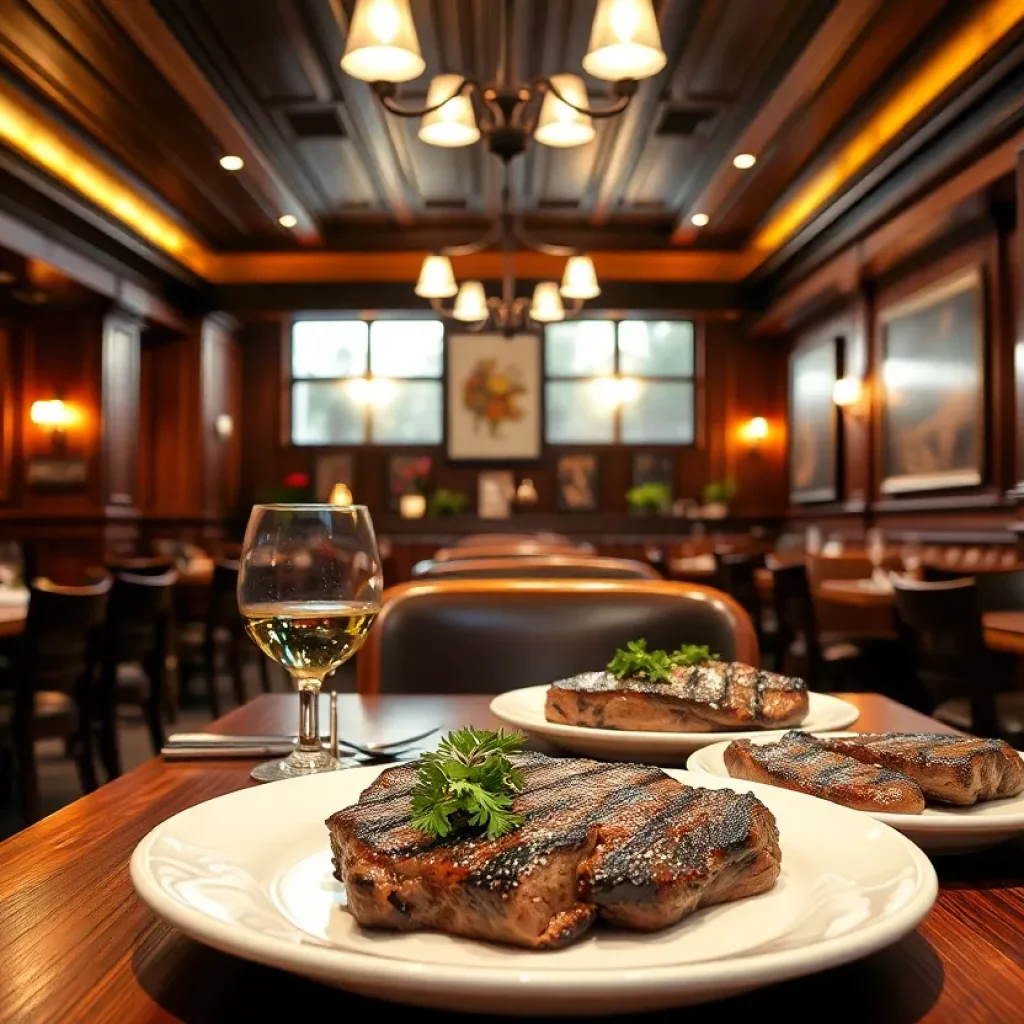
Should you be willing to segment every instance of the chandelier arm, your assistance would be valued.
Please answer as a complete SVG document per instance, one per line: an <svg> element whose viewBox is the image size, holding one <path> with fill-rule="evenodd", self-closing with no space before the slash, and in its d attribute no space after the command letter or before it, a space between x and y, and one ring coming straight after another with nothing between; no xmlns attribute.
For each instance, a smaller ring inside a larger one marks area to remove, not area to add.
<svg viewBox="0 0 1024 1024"><path fill-rule="evenodd" d="M603 119L613 117L621 113L628 107L638 88L638 82L633 79L624 79L613 83L613 93L617 98L611 106L604 108L581 107L569 100L548 77L538 79L531 85L536 90L545 89L549 90L562 102L578 113L596 119Z"/></svg>
<svg viewBox="0 0 1024 1024"><path fill-rule="evenodd" d="M371 83L371 87L386 110L397 116L409 118L418 118L431 114L464 92L468 92L474 89L479 90L479 83L464 76L453 91L441 101L432 105L412 109L403 107L396 102L397 88L394 83L381 81Z"/></svg>
<svg viewBox="0 0 1024 1024"><path fill-rule="evenodd" d="M577 298L572 300L572 306L565 310L565 314L564 319L574 319L579 315L583 308L584 304L584 300Z"/></svg>
<svg viewBox="0 0 1024 1024"><path fill-rule="evenodd" d="M579 250L571 246L558 245L545 242L532 235L525 227L521 218L517 218L512 227L512 231L520 243L532 250L540 253L556 257L563 257L567 258L579 254Z"/></svg>
<svg viewBox="0 0 1024 1024"><path fill-rule="evenodd" d="M470 256L491 248L502 237L502 227L500 221L494 223L478 240L461 245L446 246L438 250L440 254L446 256Z"/></svg>
<svg viewBox="0 0 1024 1024"><path fill-rule="evenodd" d="M441 299L436 297L431 297L430 302L432 310L437 316L447 319L453 319L454 307L450 309L445 308Z"/></svg>

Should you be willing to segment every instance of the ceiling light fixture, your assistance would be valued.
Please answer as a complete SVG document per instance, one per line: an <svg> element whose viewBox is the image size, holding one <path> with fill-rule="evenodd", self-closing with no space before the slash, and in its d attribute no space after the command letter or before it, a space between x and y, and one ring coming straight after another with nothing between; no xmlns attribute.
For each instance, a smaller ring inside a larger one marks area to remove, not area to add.
<svg viewBox="0 0 1024 1024"><path fill-rule="evenodd" d="M709 222L709 216L705 213L696 213L691 216L691 223L698 227L705 227Z"/></svg>
<svg viewBox="0 0 1024 1024"><path fill-rule="evenodd" d="M757 158L753 154L747 153L742 153L736 155L733 159L733 165L738 169L744 170L752 168L757 163Z"/></svg>
<svg viewBox="0 0 1024 1024"><path fill-rule="evenodd" d="M287 229L291 229L297 226L298 220L296 216L292 214L284 214L279 217L278 221L281 226Z"/></svg>
<svg viewBox="0 0 1024 1024"><path fill-rule="evenodd" d="M240 156L227 154L221 157L219 161L220 166L225 170L233 172L241 170L244 166L244 161Z"/></svg>
<svg viewBox="0 0 1024 1024"><path fill-rule="evenodd" d="M592 119L613 117L623 112L637 91L639 80L656 75L666 64L652 0L598 0L583 68L592 76L612 82L612 103L591 109L583 78L574 74L555 74L516 84L512 79L513 57L521 48L513 20L515 0L501 0L499 30L499 60L494 82L485 84L459 74L440 74L430 80L425 107L407 108L398 103L397 84L419 77L425 68L408 0L356 0L341 65L349 75L368 83L386 109L397 116L422 119L418 138L434 146L453 147L470 145L485 137L489 150L506 162L523 152L531 138L552 147L571 147L589 143L595 136Z"/></svg>

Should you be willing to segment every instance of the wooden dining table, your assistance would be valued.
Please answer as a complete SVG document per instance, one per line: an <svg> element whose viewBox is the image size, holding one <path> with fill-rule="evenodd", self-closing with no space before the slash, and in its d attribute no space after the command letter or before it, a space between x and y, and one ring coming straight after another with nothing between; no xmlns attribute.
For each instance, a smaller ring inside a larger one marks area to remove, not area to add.
<svg viewBox="0 0 1024 1024"><path fill-rule="evenodd" d="M313 1021L356 1020L395 1013L393 1008L207 948L157 918L135 895L127 869L134 846L159 822L200 802L254 785L248 776L254 760L168 762L155 758L0 844L0 1020L7 1024L158 1024L277 1020ZM685 1009L686 1024L767 1019L953 1024L1020 1021L1024 1012L1024 847L1013 843L982 853L936 859L942 889L936 906L916 931L886 949L854 963L710 1005ZM496 727L487 696L340 696L341 735L364 742L411 735L431 725ZM294 695L272 694L259 697L208 727L223 734L282 734L294 729L297 709ZM841 695L860 708L860 730L950 731L948 727L876 694ZM420 1009L401 1011L408 1020L452 1023L452 1014ZM680 1010L622 1019L677 1024Z"/></svg>

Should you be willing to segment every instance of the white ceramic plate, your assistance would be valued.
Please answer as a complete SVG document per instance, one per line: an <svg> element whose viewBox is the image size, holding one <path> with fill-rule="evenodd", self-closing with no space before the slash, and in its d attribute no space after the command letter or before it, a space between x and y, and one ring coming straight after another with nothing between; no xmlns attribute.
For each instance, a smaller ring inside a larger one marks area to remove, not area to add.
<svg viewBox="0 0 1024 1024"><path fill-rule="evenodd" d="M642 934L597 927L576 944L559 951L528 951L428 932L404 934L360 929L344 908L344 888L333 879L325 818L351 803L382 769L364 767L247 789L192 807L156 827L136 848L131 861L131 878L141 898L159 915L189 935L216 948L364 994L422 1006L507 1014L582 1015L677 1006L717 998L854 960L901 938L928 913L938 890L931 862L904 837L866 816L800 795L743 782L731 788L755 792L775 814L780 830L784 864L779 882L770 893L704 910L663 932ZM674 778L712 788L729 788L725 781L670 769Z"/></svg>
<svg viewBox="0 0 1024 1024"><path fill-rule="evenodd" d="M651 764L684 764L687 756L695 750L713 743L766 735L778 737L783 731L706 732L702 733L634 731L582 727L549 722L543 714L548 685L541 685L504 692L490 703L490 711L501 720L573 753L606 760L635 761ZM854 705L835 697L811 692L809 696L809 714L799 728L812 733L846 728L857 720L860 712Z"/></svg>
<svg viewBox="0 0 1024 1024"><path fill-rule="evenodd" d="M921 815L863 812L901 832L929 853L965 853L989 847L1024 833L1024 793L1013 798L980 803L971 807L953 807L929 806ZM721 742L701 749L690 756L686 767L693 772L704 772L714 776L730 779L723 757L727 742ZM769 737L757 737L752 742L770 742ZM740 784L740 780L732 780L734 785Z"/></svg>

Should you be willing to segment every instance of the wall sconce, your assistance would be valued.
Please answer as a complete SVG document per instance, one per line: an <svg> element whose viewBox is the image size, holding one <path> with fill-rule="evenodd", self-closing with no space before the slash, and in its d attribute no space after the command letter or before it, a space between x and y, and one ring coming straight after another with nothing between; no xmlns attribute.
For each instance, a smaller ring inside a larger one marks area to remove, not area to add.
<svg viewBox="0 0 1024 1024"><path fill-rule="evenodd" d="M400 511L401 518L412 519L422 518L425 514L426 510L426 498L423 494L409 494L401 495L399 499Z"/></svg>
<svg viewBox="0 0 1024 1024"><path fill-rule="evenodd" d="M75 417L71 409L60 399L36 400L32 405L30 411L31 422L45 428L50 428L52 448L56 452L63 451L67 445L67 428L75 421Z"/></svg>
<svg viewBox="0 0 1024 1024"><path fill-rule="evenodd" d="M217 416L214 423L214 429L217 437L223 442L227 442L231 437L233 433L234 427L233 419L230 415L222 413Z"/></svg>
<svg viewBox="0 0 1024 1024"><path fill-rule="evenodd" d="M769 436L769 426L767 421L764 417L758 416L750 419L743 424L740 430L740 435L747 447L753 450L757 450L761 442Z"/></svg>
<svg viewBox="0 0 1024 1024"><path fill-rule="evenodd" d="M833 401L841 409L849 411L852 415L858 415L862 410L862 403L864 395L864 388L861 379L854 377L841 377L834 382L832 395Z"/></svg>

